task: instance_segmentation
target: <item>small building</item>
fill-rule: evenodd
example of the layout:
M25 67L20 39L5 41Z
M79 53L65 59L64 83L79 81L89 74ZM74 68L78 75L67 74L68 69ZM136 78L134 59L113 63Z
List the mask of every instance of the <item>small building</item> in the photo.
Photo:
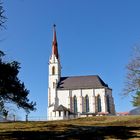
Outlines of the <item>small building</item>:
M97 75L74 76L70 76L62 77L61 74L61 66L60 59L58 51L58 47L57 42L55 25L54 27L53 36L52 51L51 58L50 56L49 63L49 71L48 92L48 120L56 120L73 118L87 116L92 116L100 114L99 112L111 114L115 114L115 109L114 100L112 94L112 89Z
M67 119L74 118L76 114L74 116L74 113L70 112L71 111L62 105L60 105L55 109L53 110L54 114L53 117L54 115L57 119L58 120L63 120Z
M117 112L117 116L126 116L131 114L128 112Z

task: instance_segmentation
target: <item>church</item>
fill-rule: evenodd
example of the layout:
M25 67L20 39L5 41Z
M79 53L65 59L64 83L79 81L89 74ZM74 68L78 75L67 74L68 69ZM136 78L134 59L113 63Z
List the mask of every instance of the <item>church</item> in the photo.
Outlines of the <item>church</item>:
M52 53L49 60L48 90L48 120L58 120L69 119L73 118L90 116L101 115L114 115L115 113L115 107L113 98L112 93L112 89L97 75L74 76L61 77L61 65L58 51L58 47L56 33L56 29L54 25L53 30Z

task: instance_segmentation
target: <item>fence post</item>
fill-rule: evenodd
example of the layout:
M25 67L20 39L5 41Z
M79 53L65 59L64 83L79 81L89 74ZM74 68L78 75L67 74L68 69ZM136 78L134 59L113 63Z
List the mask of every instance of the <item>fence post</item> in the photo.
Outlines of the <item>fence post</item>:
M15 123L16 119L16 116L14 114L13 116L13 120Z
M26 114L26 122L28 122L28 114Z

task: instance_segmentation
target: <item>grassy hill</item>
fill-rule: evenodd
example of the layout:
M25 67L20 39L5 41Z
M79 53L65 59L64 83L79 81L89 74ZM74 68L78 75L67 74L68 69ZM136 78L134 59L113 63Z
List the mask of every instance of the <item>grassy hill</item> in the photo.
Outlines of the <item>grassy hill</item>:
M61 121L35 122L8 122L0 123L0 140L15 140L20 139L29 140L33 140L60 139L100 139L136 139L140 139L140 116L99 116L95 117L92 117L82 118L70 120Z

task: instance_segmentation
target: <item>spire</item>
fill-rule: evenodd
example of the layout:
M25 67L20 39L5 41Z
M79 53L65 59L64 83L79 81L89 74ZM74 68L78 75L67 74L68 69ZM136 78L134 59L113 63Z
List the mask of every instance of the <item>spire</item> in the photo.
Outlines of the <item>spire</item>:
M58 55L57 41L56 34L56 28L55 30L56 25L54 23L53 28L53 37L52 50L52 54L56 56L57 60L59 56Z

